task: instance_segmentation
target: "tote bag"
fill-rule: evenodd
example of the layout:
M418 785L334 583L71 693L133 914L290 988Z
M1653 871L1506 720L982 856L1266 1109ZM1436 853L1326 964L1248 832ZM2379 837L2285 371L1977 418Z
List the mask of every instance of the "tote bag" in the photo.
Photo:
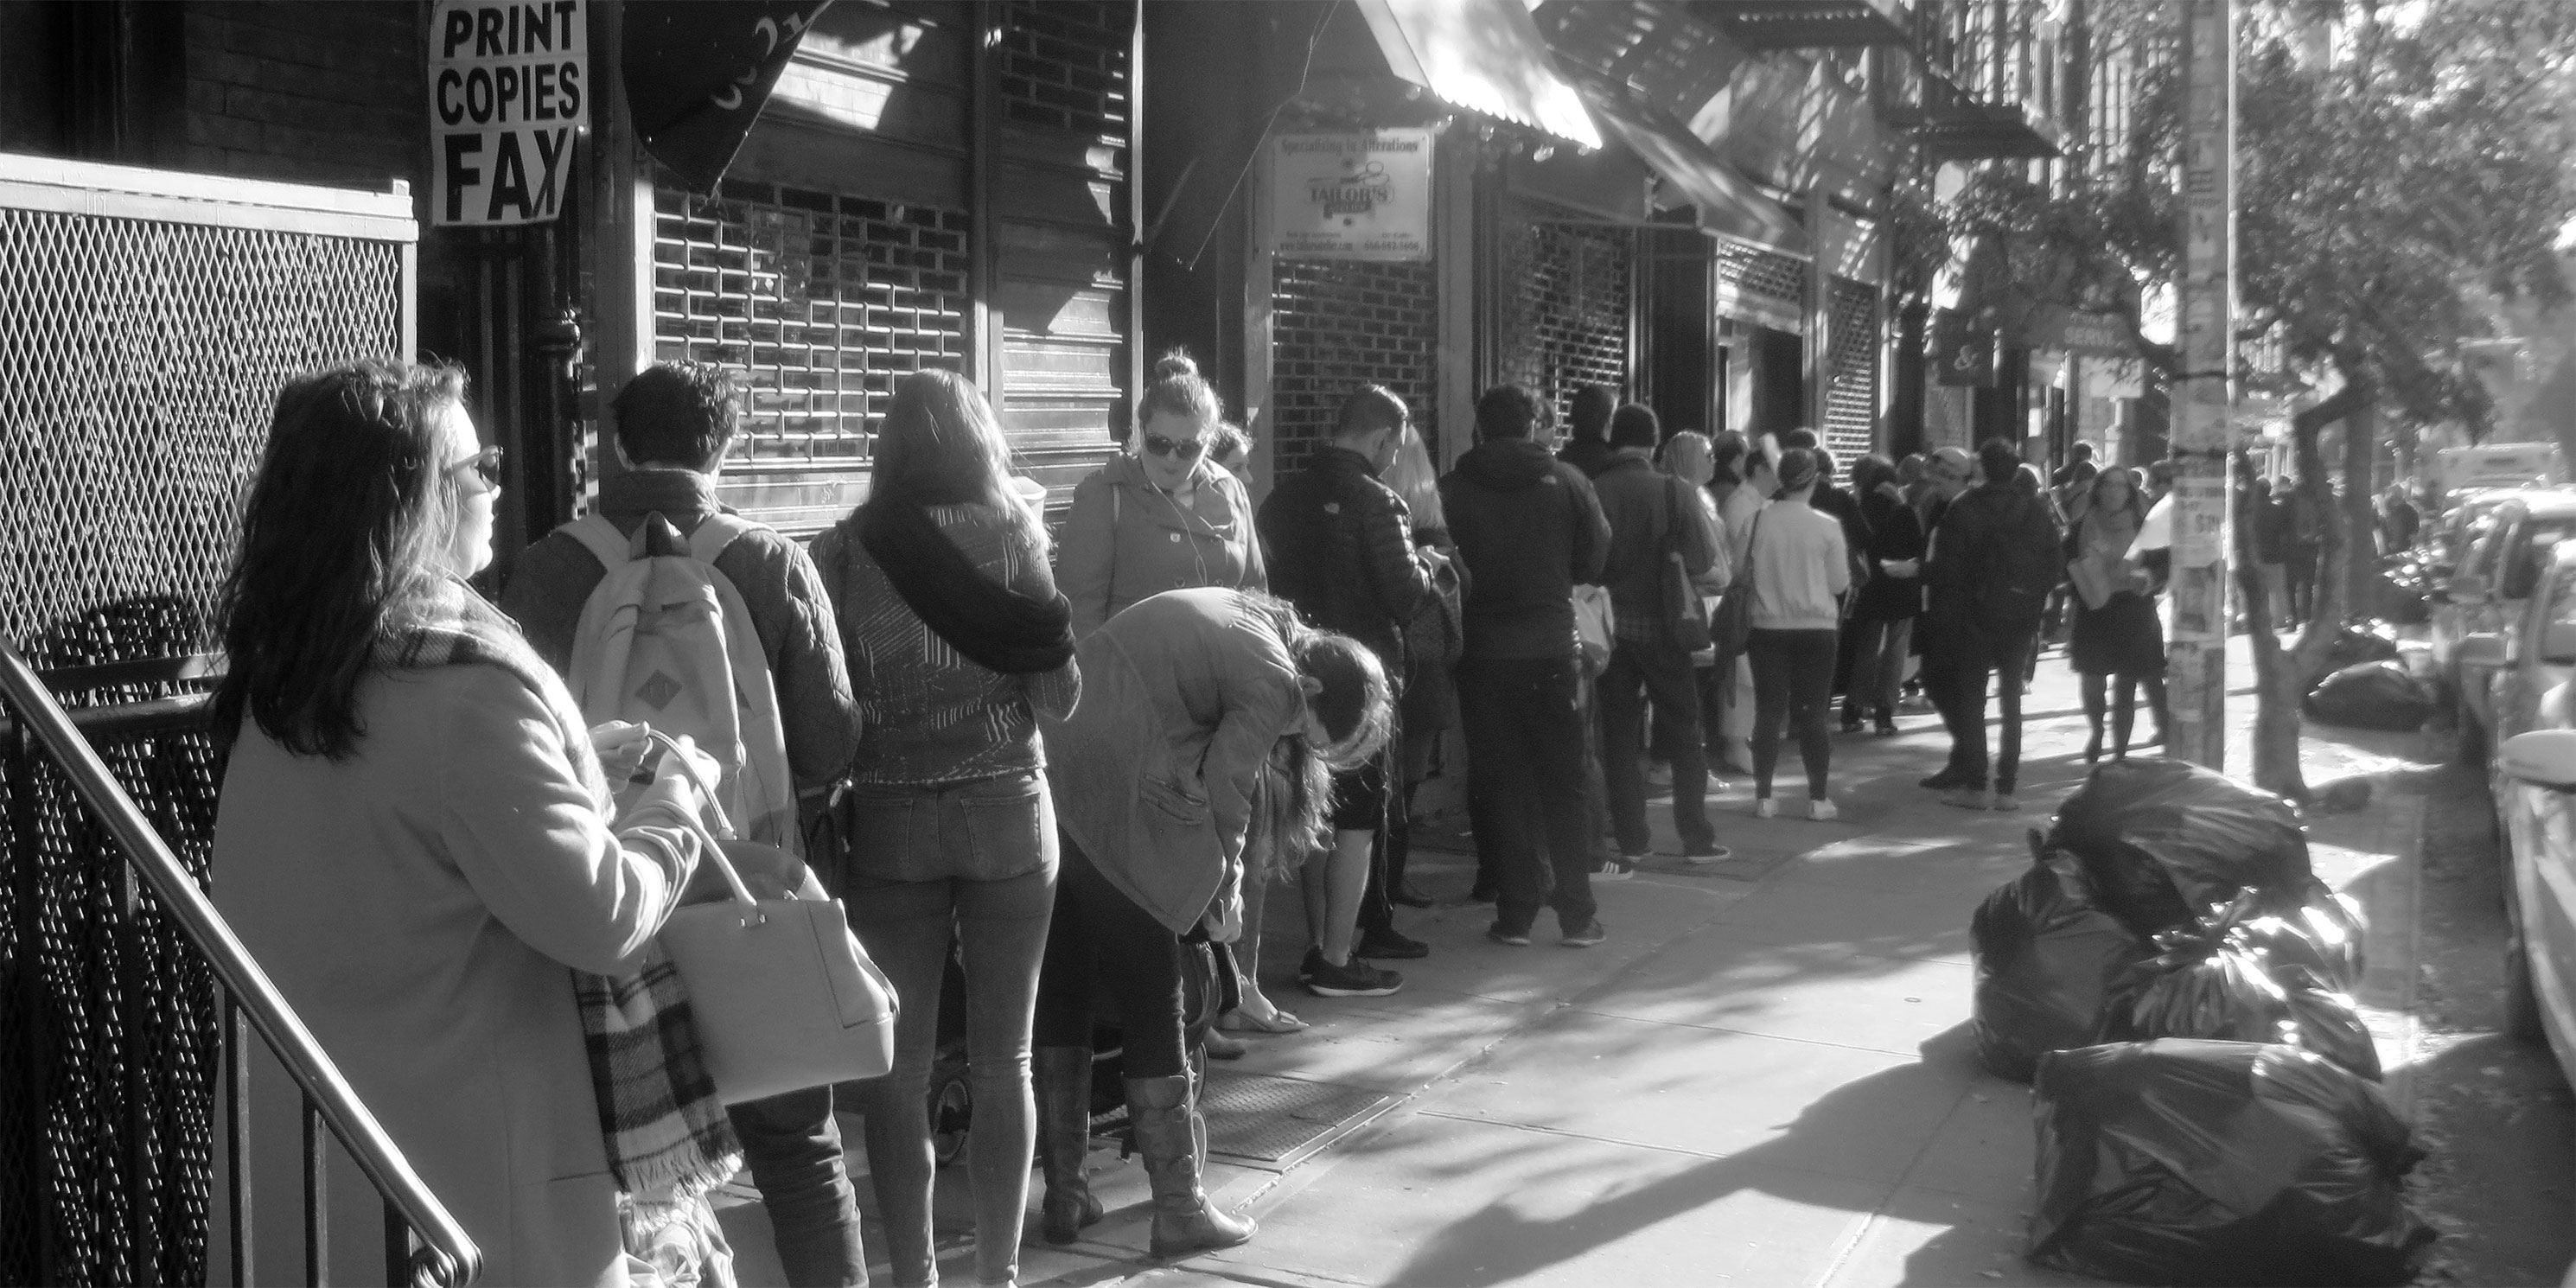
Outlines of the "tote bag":
M1697 517L1686 508L1696 503L1679 490L1688 485L1675 478L1668 489L1669 519L1660 577L1670 643L1691 654L1712 647L1708 610L1687 567L1683 524Z
M1746 548L1735 578L1721 595L1717 606L1711 615L1708 631L1711 645L1720 660L1743 655L1749 643L1753 594L1752 559L1762 516L1758 513L1746 539Z

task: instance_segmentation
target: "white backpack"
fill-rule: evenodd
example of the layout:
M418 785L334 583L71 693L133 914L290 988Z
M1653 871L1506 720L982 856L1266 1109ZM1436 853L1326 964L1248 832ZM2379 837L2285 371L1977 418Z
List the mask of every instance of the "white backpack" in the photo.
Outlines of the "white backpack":
M713 562L734 540L758 528L748 520L719 512L708 515L685 541L662 514L649 514L631 539L597 513L558 528L577 539L597 557L607 572L583 605L566 680L586 722L632 721L673 736L686 735L723 767L717 801L737 836L803 855L794 791L774 687L753 621L739 592ZM622 807L633 786L615 783Z

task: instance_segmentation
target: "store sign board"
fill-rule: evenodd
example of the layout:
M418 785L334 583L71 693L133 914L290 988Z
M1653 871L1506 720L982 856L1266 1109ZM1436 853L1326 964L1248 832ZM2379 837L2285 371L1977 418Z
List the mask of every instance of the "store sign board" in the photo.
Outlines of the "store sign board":
M1283 135L1274 140L1271 152L1271 250L1282 257L1392 261L1425 260L1431 258L1431 194L1433 131L1426 129L1388 129L1357 133Z
M572 179L572 141L587 127L590 96L585 0L544 0L540 3L480 3L475 0L437 0L431 23L429 84L433 175L431 217L436 226L499 226L551 221L559 216Z
M2136 356L2087 358L2083 368L2087 396L2096 399L2128 399L2145 397L2144 360Z

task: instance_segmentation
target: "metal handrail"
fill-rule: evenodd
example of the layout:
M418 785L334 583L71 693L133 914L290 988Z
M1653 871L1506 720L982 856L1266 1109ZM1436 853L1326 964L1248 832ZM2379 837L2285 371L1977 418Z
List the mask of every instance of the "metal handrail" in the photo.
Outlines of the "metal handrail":
M409 1280L416 1285L458 1288L480 1274L482 1254L462 1227L434 1196L133 801L43 681L10 642L0 639L0 692L124 849L126 859L222 981L231 1008L249 1020L302 1090L305 1100L304 1171L314 1208L306 1230L308 1274L321 1282L321 1160L317 1118L340 1140L387 1203L389 1219L408 1227L420 1245L409 1252ZM225 1025L238 1113L243 1068L236 1023ZM247 1229L239 1227L246 1206L236 1188L236 1266L247 1262ZM245 1166L237 1138L232 1166Z

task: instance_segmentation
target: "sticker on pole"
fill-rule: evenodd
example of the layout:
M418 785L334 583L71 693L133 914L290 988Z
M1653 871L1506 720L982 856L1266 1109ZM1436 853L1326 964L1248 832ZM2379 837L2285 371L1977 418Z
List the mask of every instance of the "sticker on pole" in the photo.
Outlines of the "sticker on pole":
M431 26L429 80L433 168L431 219L435 226L503 226L552 221L560 215L571 182L573 143L587 126L590 96L585 0L546 0L542 3L478 3L473 0L437 0Z

